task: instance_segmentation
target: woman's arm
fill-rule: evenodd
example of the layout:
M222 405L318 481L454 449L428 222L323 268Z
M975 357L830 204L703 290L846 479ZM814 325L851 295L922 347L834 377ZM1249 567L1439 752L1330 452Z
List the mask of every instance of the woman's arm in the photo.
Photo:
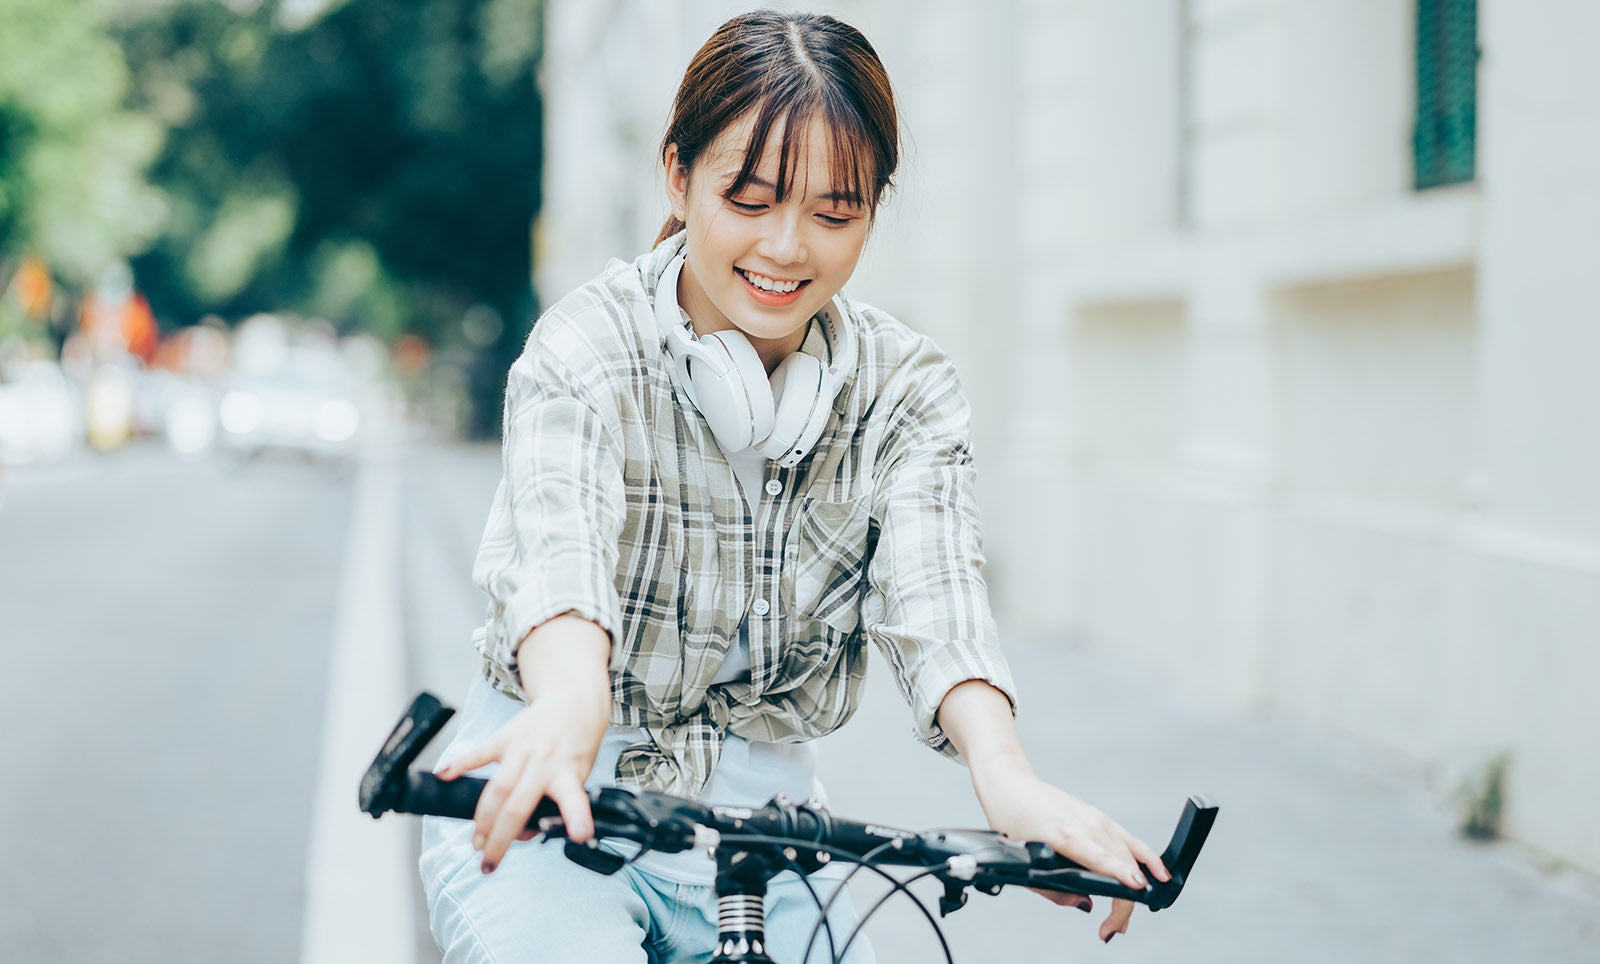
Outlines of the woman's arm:
M611 699L608 672L610 637L599 625L577 616L562 614L539 625L524 638L517 651L520 678L529 704L485 742L446 762L437 773L446 781L495 761L500 767L487 784L476 809L473 846L483 854L482 869L486 874L495 870L514 838L527 838L526 823L541 798L548 796L558 804L570 838L582 842L592 834L592 819L583 785L594 764L609 718Z
M975 792L992 827L1017 840L1047 842L1059 853L1091 870L1115 877L1133 888L1148 885L1137 863L1142 863L1160 881L1170 878L1157 853L1096 808L1037 778L1023 751L1007 696L982 680L970 680L952 688L940 704L937 721L969 767ZM1126 930L1133 902L1118 900L1099 930L1103 942Z
M626 510L620 444L614 430L622 420L612 407L617 387L601 377L591 385L573 371L605 372L604 366L590 364L595 349L580 301L576 309L551 309L508 374L503 456L504 475L473 573L494 602L481 648L498 687L527 704L489 739L442 765L439 775L446 780L491 763L499 764L476 806L473 846L481 852L484 873L496 869L513 839L530 837L525 828L533 809L546 795L556 802L573 840L588 840L593 830L585 788L609 720L611 704L608 664L620 610L613 581L618 541Z

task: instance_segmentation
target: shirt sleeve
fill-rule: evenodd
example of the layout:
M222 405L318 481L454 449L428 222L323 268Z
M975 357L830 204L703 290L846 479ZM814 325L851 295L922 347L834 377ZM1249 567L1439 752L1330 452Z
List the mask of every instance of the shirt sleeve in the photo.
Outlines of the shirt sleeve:
M969 443L969 409L952 364L941 355L928 355L914 362L914 387L891 414L873 485L873 516L880 530L868 574L869 587L864 609L868 631L893 668L900 690L912 708L917 737L933 749L960 759L935 719L940 702L953 687L967 680L984 680L1003 692L1015 707L1015 687L999 644L982 570L981 528L975 496L975 473Z
M500 686L523 699L515 657L518 645L531 630L554 616L571 613L595 622L616 640L620 622L620 604L614 580L620 534L626 513L621 450L610 420L558 357L535 339L510 369L506 393L503 452L504 474L476 564L475 579L491 597L490 621L481 645Z

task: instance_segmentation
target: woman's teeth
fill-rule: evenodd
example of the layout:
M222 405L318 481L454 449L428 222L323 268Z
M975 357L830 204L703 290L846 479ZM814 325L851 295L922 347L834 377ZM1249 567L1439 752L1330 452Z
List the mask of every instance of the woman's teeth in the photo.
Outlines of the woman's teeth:
M745 271L741 269L740 273L753 285L767 291L780 294L786 294L794 291L800 287L803 282L799 281L782 281Z

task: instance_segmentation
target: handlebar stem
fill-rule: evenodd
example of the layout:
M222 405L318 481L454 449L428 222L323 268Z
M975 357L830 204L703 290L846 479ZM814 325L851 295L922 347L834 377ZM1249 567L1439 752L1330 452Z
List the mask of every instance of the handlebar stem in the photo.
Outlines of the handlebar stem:
M762 852L718 847L717 852L717 872L714 889L718 899L718 938L712 964L776 964L766 951L765 925L765 897L769 880L784 868L781 864Z

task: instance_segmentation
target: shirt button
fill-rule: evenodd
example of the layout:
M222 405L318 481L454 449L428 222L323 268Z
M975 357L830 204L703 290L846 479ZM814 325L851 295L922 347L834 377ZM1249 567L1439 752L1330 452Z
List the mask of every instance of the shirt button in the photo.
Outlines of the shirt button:
M775 496L779 495L783 489L782 483L776 479L770 479L765 484L765 491L768 495Z
M756 599L752 606L752 612L758 616L764 616L768 614L771 608L769 602L765 599Z

